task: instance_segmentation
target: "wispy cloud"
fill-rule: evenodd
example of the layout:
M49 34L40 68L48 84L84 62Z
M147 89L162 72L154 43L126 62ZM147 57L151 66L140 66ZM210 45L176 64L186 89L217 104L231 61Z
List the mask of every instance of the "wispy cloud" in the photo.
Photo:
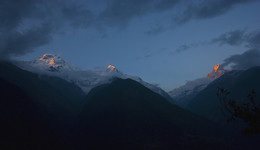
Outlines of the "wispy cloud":
M233 30L235 31L231 31L220 35L219 37L212 39L211 43L216 43L222 45L226 44L229 45L233 46L238 45L240 45L246 41L247 37L245 31L246 30Z
M190 49L208 45L217 44L220 46L226 45L235 46L243 46L249 48L256 48L256 49L260 48L260 31L256 31L248 32L247 33L245 29L239 29L231 31L222 34L210 40L201 41L196 43L184 44L175 49L172 53L173 54L177 54L190 50Z
M231 10L234 6L241 4L244 4L256 1L257 0L209 0L202 0L204 1L199 1L196 3L189 3L187 8L184 11L184 12L174 18L174 22L178 24L183 24L193 19L196 20L208 19L222 15L226 13Z
M151 51L142 56L140 56L136 57L136 60L140 60L152 57L156 55L159 55L168 51L170 50L167 48L161 48L155 51Z
M233 46L239 46L244 44L246 47L253 48L259 48L260 46L259 41L260 43L260 31L245 32L247 31L245 30L235 30L233 31L232 31L222 34L216 38L215 38L210 41L210 44L228 45Z
M172 53L173 54L177 54L190 50L190 49L205 45L209 44L208 43L207 41L201 41L201 42L186 44L184 44L175 49Z
M258 0L203 0L201 1L183 1L181 8L182 6L184 10L180 13L172 13L172 19L168 22L170 22L168 26L162 25L157 25L161 27L160 28L156 28L152 27L145 32L146 33L157 33L153 35L156 35L160 33L168 30L182 25L187 23L192 20L205 20L217 17L227 13L228 12L234 8L235 6L255 2ZM149 34L152 35L154 34Z

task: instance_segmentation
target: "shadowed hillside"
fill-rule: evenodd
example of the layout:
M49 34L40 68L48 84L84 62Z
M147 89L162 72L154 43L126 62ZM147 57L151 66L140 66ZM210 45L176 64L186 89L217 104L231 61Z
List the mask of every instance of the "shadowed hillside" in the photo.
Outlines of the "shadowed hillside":
M80 116L80 120L78 130L80 134L76 137L83 137L80 139L76 139L76 143L81 147L86 147L100 149L106 148L127 149L188 149L192 148L209 149L218 149L227 148L228 142L224 144L219 144L223 139L220 138L220 128L209 121L191 113L175 105L170 103L157 94L146 88L140 84L132 80L128 79L124 80L120 79L116 79L115 81L108 85L101 86L94 89L88 94L84 108Z
M54 149L67 148L61 139L60 135L57 134L52 127L48 117L49 117L47 112L42 111L24 91L18 87L1 78L0 79L0 97L1 101L0 102L0 122L1 126L0 130L1 134L0 149L47 149L51 147Z

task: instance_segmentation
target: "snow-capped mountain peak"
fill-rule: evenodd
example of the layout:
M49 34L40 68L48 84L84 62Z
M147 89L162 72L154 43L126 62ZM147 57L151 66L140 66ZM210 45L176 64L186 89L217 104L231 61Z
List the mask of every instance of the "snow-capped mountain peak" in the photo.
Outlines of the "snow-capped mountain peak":
M218 68L220 67L220 64L216 64L218 65L214 65L213 68L212 72L208 73L206 77L207 78L214 78L214 79L218 78L224 74L225 73L230 71L232 70L225 69L221 68L223 69Z
M60 56L52 54L46 54L48 53L44 54L42 57L41 56L38 60L43 62L49 65L54 67L59 66L61 66L65 64L65 62Z
M111 74L118 75L122 75L124 74L120 72L116 67L112 65L108 65L106 69L105 70L105 74Z
M231 71L230 70L219 68L221 66L218 64L213 66L213 70L209 73L208 73L206 77L201 78L186 82L187 83L183 85L172 90L168 92L171 97L175 100L175 102L181 106L184 106L189 103L190 100L197 94L208 86L211 82L220 77L227 72Z
M115 66L109 65L108 66L106 70L107 71L112 71L116 70Z
M33 67L34 67L39 69L43 71L45 71L58 72L72 70L78 70L78 68L73 66L69 64L58 55L52 54L47 54L47 53L37 59L33 61L28 62L32 68Z

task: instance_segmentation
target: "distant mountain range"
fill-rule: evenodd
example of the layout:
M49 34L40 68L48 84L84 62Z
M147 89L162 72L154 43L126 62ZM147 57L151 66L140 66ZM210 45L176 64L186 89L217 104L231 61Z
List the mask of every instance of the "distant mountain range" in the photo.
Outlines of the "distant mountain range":
M79 117L79 123L75 133L80 133L76 137L81 137L85 140L80 141L76 139L75 143L81 147L86 147L90 149L94 147L98 149L105 149L108 147L116 149L120 148L125 149L202 149L219 149L226 148L227 145L217 145L224 139L218 138L223 136L219 127L213 123L189 112L169 102L159 95L148 89L136 81L129 79L115 79L112 83L95 88L87 95L84 107ZM203 145L197 144L203 141Z
M195 80L189 81L184 85L174 89L168 92L171 97L173 98L174 102L175 103L184 108L188 105L192 98L193 98L201 91L208 86L208 84L212 82L215 79L211 78L209 78L203 77L205 78L200 78Z
M147 88L135 80L115 78L109 83L98 86L90 91L87 95L79 88L70 82L60 78L56 77L35 74L21 69L9 63L0 62L0 95L1 103L0 107L1 127L1 139L0 143L1 149L189 149L193 148L198 149L229 149L237 146L230 142L224 143L225 139L233 134L227 134L226 130L220 127L216 124L206 119L181 108L176 105L172 104L160 95Z
M202 78L191 81L189 81L184 85L177 88L169 92L169 94L174 100L176 104L182 107L207 118L216 122L221 123L227 123L228 117L223 113L223 109L219 102L218 98L216 94L218 88L223 88L229 90L231 93L229 97L235 99L239 104L243 101L247 100L247 96L252 90L256 90L256 95L260 101L260 92L260 67L254 67L247 70L225 70L225 72L218 72L216 68L214 68L212 72L206 76L211 78ZM218 74L214 74L215 71ZM213 66L218 67L220 66Z
M176 88L168 92L170 96L175 100L172 101L178 105L184 108L188 105L191 100L201 91L208 86L211 82L220 77L224 74L230 71L230 70L225 69L221 68L222 69L218 68L221 66L218 64L213 66L213 70L208 74L205 77L189 81L184 85Z
M1 126L0 133L0 138L5 140L0 140L0 149L117 149L177 149L181 150L194 149L232 149L236 150L253 149L255 144L241 137L239 132L218 124L217 118L221 118L221 115L215 115L218 111L215 97L216 89L219 85L234 92L235 96L238 92L241 96L253 87L257 92L259 89L259 82L260 68L256 67L246 71L233 71L226 73L213 81L201 90L196 95L187 105L188 110L182 108L166 100L165 97L155 92L145 84L139 80L129 78L111 66L102 72L96 73L91 72L96 77L102 77L102 81L94 85L89 92L83 91L83 88L72 82L77 78L73 76L73 72L82 71L82 75L88 73L65 63L67 62L62 61L55 63L53 56L49 56L43 61L27 62L17 66L7 62L0 62L0 122Z
M171 102L173 102L172 98L168 95L168 93L163 90L159 87L155 85L148 83L144 81L140 78L136 76L132 76L125 74L124 74L118 70L115 66L109 65L106 69L97 71L89 70L85 70L74 66L68 63L59 56L58 55L50 54L44 54L44 55L33 61L23 62L18 62L17 65L21 68L28 71L39 74L40 75L46 75L50 76L59 77L68 81L69 82L74 84L79 87L83 90L83 92L87 93L93 88L103 84L110 83L115 77L118 78L125 79L129 78L134 80L140 83L155 92L161 95L165 98Z

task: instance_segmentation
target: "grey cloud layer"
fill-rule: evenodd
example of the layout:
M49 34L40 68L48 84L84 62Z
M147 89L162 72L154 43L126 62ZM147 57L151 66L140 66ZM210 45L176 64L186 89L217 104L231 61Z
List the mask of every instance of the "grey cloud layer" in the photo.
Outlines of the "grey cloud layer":
M104 11L101 12L98 19L100 21L104 24L112 26L123 26L127 25L130 20L135 17L144 15L148 13L157 12L162 12L172 8L180 1L178 0L113 0L108 2L108 4Z
M241 69L247 69L251 67L258 66L260 66L260 50L259 52L260 46L260 31L258 31L252 32L247 34L243 32L239 32L242 34L237 34L238 30L237 32L230 32L234 34L230 34L229 37L231 38L219 38L219 42L223 44L227 44L231 45L235 44L239 45L243 43L247 45L246 46L250 48L250 49L245 52L244 53L231 56L224 60L224 63L222 64L222 68L223 67L230 65L232 69L240 70Z
M103 10L96 14L86 7L91 7L91 1L84 1L84 5L78 4L78 1L68 0L22 0L24 1L16 0L0 0L0 58L6 58L15 55L21 55L32 51L36 48L50 42L54 34L65 27L76 28L84 28L93 27L102 32L106 27L126 27L133 18L155 13L159 13L176 8L176 5L180 4L180 0L108 0ZM235 5L241 3L246 3L254 0L214 0L209 2L205 0L195 4L191 3L186 7L184 12L177 20L175 17L175 22L179 23L183 23L187 22L191 19L205 19L225 13ZM148 34L158 33L165 30L161 27L156 29L156 32L147 32Z
M187 1L184 1L185 5L184 11L182 13L178 14L173 14L172 24L171 28L176 26L184 24L190 21L191 20L203 20L213 18L224 14L231 10L236 5L249 3L257 1L258 0L203 0L195 2L197 1L187 3ZM165 27L162 25L160 25L160 30L158 30L158 28L151 27L146 33L150 35L155 35L161 32L163 32L169 29L170 29L170 27Z
M44 25L43 23L43 25L39 27L35 27L30 29L23 33L16 31L5 32L1 33L0 42L0 56L3 57L9 56L11 54L20 55L33 51L35 47L49 43L52 38L51 37L52 28L47 25Z
M197 48L195 47L212 44L226 45L235 46L239 46L243 45L249 49L245 52L241 54L239 54L233 55L225 59L223 64L221 64L222 69L223 68L229 66L232 68L230 69L238 70L242 70L247 69L251 67L258 66L260 66L260 50L259 52L260 46L260 31L246 32L246 30L232 30L234 31L227 32L222 34L216 38L212 39L211 41L207 41L189 44L184 44L177 48L174 52L174 54L183 52L188 50L192 48Z
M174 21L179 24L182 24L187 22L192 19L207 19L215 17L223 14L227 12L232 9L232 7L238 4L242 4L252 2L257 0L204 0L198 3L194 3L188 4L188 6L186 10L181 14L174 18Z
M251 48L260 48L260 31L255 31L248 33L244 30L236 30L232 31L222 34L219 37L212 39L213 40L209 43L216 44L214 43L218 44L223 45L238 46L244 44L248 47Z
M53 34L62 28L66 24L72 27L77 27L81 26L88 27L91 23L91 12L77 4L72 1L49 1L47 2L43 0L1 0L0 3L0 59L7 59L11 56L16 55L21 55L32 51L36 48L40 46L44 45L50 42Z
M17 0L1 0L0 5L0 58L7 58L14 55L21 55L32 51L36 48L50 42L53 35L65 26L68 26L74 28L84 28L93 27L99 30L108 26L117 27L125 27L131 19L137 16L141 16L150 12L160 12L172 8L179 0L141 0L143 1L135 0L118 0L108 1L107 6L98 15L94 15L87 7L89 1L85 1L84 5L80 5L72 0L25 0L21 1ZM35 25L30 25L30 23L26 23L28 20ZM27 28L22 30L22 27Z
M213 39L209 41L203 41L195 43L188 44L184 44L178 47L174 52L175 53L180 53L188 50L192 48L196 48L197 47L206 45L217 44L221 46L223 45L238 46L244 45L245 46L249 48L260 48L260 31L246 32L246 30L244 29L237 29L239 30L235 30L228 32L224 33Z
M221 67L225 67L230 65L231 68L235 70L241 70L248 69L255 66L260 66L260 53L259 49L249 49L249 50L241 54L233 55L225 59L223 64L221 64Z
M225 44L233 46L238 46L243 44L250 49L245 52L241 54L233 55L225 59L223 64L220 66L224 67L229 66L233 69L238 70L248 69L248 68L256 66L260 66L260 50L259 52L260 46L260 31L255 31L248 33L245 32L245 30L233 30L235 31L228 32L221 35L219 37L212 40L212 43L217 43L221 45Z
M245 42L246 39L245 30L236 30L222 34L218 37L213 39L211 42L212 43L217 43L221 45L227 44L232 46L236 45L240 45Z

